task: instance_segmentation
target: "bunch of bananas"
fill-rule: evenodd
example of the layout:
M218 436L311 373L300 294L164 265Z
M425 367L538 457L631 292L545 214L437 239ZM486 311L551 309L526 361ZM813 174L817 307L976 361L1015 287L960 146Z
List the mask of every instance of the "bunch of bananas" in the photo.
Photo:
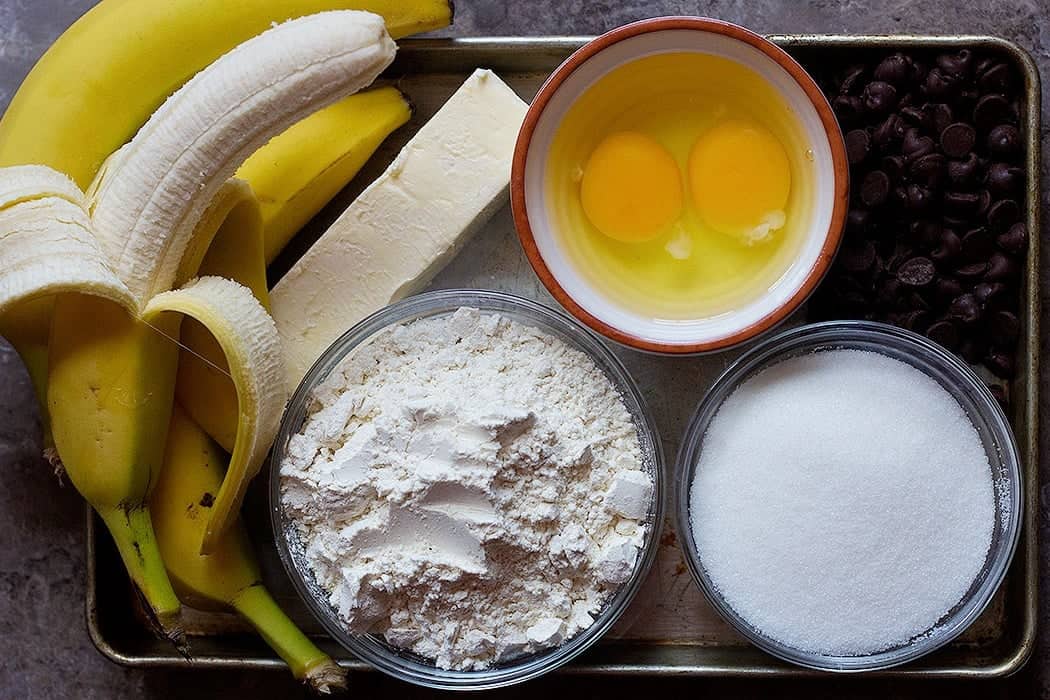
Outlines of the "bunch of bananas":
M179 600L197 607L231 606L247 618L288 663L295 675L321 691L341 685L343 672L289 621L266 591L238 515L245 488L264 460L286 400L278 335L267 310L266 265L302 225L348 182L387 135L410 118L410 107L398 90L388 87L362 92L394 58L393 38L444 26L452 20L448 0L172 0L162 3L104 0L65 33L33 69L0 122L0 205L0 332L15 345L31 373L58 457L71 481L103 519L160 632L180 644Z

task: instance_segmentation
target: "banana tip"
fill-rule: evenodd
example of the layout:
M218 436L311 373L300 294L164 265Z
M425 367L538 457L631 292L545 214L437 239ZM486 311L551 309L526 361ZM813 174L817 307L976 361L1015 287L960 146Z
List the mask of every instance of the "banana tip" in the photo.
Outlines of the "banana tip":
M327 695L337 691L341 692L347 690L347 672L331 659L326 659L307 671L302 680L314 691L320 694Z

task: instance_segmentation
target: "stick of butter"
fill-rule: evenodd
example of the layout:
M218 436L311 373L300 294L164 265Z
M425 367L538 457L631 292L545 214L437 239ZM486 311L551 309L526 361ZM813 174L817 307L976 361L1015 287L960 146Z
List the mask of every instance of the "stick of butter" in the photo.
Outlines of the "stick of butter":
M477 69L406 145L385 172L360 195L271 291L271 307L285 350L287 383L294 389L316 359L346 330L381 307L420 290L453 256L458 249L506 202L514 145L528 105L490 70Z

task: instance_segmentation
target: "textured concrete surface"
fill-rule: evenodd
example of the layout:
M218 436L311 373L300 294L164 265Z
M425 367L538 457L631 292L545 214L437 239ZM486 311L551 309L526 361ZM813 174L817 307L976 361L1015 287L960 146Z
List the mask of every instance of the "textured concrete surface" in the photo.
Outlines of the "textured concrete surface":
M60 485L40 458L40 429L28 382L17 356L0 341L0 472L5 480L0 492L0 698L163 698L240 697L258 699L296 697L300 691L284 673L150 672L120 668L103 659L90 644L83 620L84 576L82 503L72 488ZM459 35L595 34L634 19L662 14L703 14L738 22L762 32L895 33L991 33L1016 40L1035 56L1046 81L1050 67L1050 5L1043 0L961 3L954 0L809 0L711 0L707 2L644 0L589 2L581 0L530 0L522 2L459 0L455 28L448 33ZM805 682L659 681L652 679L545 679L508 693L520 697L568 691L577 696L705 693L712 697L796 696L801 697L919 697L931 694L982 697L1050 697L1050 603L1041 604L1039 647L1030 664L1015 678L989 683L912 683L833 678ZM94 3L90 0L0 0L0 110L4 107L33 62L66 27ZM369 674L352 679L356 691L367 696L388 691L412 698L423 693ZM1039 521L1043 562L1050 542L1050 489L1041 483ZM1048 130L1043 131L1044 152L1049 151ZM1044 592L1048 567L1040 566ZM1044 432L1043 455L1050 453Z

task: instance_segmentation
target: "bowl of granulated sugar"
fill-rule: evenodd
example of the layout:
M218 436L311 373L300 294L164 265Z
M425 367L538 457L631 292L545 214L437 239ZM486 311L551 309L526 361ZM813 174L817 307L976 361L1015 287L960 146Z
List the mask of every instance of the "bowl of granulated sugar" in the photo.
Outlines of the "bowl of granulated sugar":
M983 381L953 354L917 334L882 324L844 320L788 330L754 347L727 370L703 400L686 432L677 465L678 530L690 569L709 601L731 625L758 647L786 661L822 671L865 671L897 666L934 651L958 636L981 614L1001 584L1017 544L1021 518L1021 480L1018 451L1006 417Z

